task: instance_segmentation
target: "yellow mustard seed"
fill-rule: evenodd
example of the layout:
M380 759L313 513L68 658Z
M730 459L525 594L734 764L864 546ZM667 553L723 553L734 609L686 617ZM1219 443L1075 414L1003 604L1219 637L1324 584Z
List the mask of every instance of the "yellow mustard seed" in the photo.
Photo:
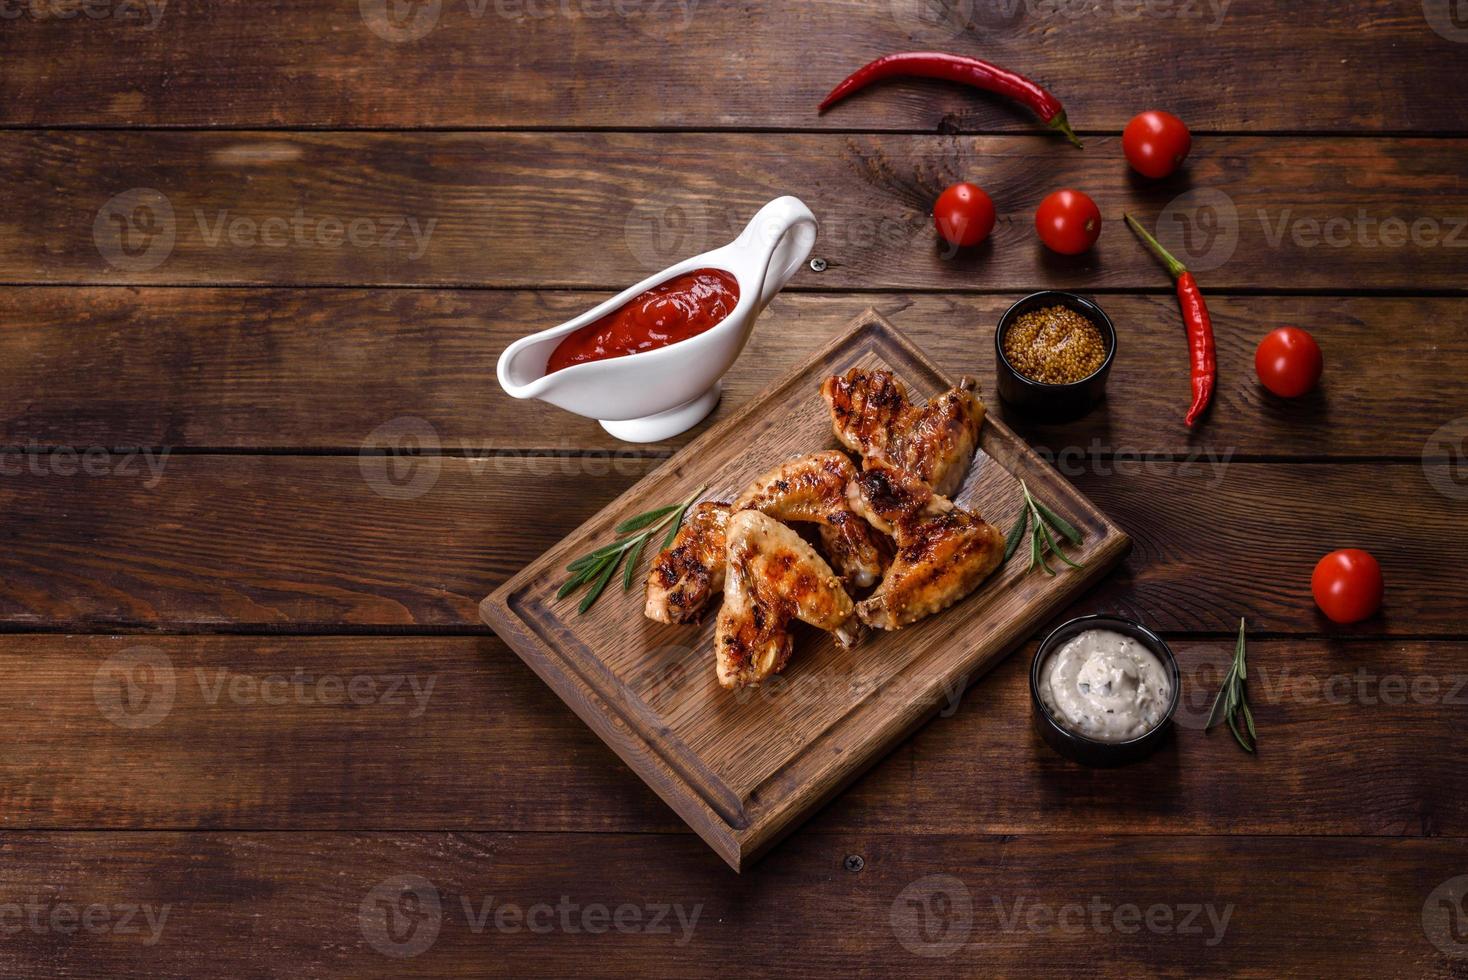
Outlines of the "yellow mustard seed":
M1005 333L1003 340L1004 354L1014 368L1029 379L1047 384L1066 384L1079 381L1095 373L1106 360L1107 347L1100 330L1092 320L1068 307L1058 305L1026 312L1016 318Z

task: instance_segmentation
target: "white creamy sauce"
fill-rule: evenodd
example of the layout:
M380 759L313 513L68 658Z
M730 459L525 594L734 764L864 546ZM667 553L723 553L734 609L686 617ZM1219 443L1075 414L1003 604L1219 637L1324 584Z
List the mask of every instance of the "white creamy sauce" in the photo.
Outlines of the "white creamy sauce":
M1078 634L1048 656L1041 668L1039 691L1044 704L1058 723L1072 732L1103 742L1121 742L1136 738L1156 727L1165 715L1172 696L1171 679L1167 669L1157 656L1135 639L1112 630L1096 629Z

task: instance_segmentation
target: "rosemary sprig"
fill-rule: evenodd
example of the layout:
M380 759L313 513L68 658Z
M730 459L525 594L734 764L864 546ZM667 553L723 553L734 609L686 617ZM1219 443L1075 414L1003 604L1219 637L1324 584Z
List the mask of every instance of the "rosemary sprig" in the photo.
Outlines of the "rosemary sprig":
M1049 565L1046 558L1048 553L1074 568L1082 567L1084 563L1076 563L1061 550L1063 541L1079 547L1083 540L1079 531L1071 524L1033 496L1022 479L1021 486L1024 499L1021 512L1007 536L1004 556L1005 562L1016 552L1028 529L1030 540L1030 562L1027 573L1038 566L1052 576L1057 573Z
M622 583L623 591L630 591L641 555L652 536L667 528L661 548L670 546L688 509L707 487L702 486L684 503L663 506L632 517L616 526L615 534L630 535L596 549L568 564L567 569L572 575L557 592L556 599L562 599L589 582L591 587L578 606L578 613L585 613L597 599L619 567L623 566Z
M1205 732L1215 726L1220 717L1225 720L1235 739L1244 750L1252 754L1256 752L1257 738L1253 717L1247 701L1246 683L1247 679L1245 629L1245 620L1241 618L1237 643L1233 661L1224 679L1205 726ZM1248 734L1247 741L1239 728L1239 716Z

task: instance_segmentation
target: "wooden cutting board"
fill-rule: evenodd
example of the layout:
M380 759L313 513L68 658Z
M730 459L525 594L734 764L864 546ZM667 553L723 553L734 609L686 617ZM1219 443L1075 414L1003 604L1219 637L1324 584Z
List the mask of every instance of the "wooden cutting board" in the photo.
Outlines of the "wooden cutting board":
M880 315L869 309L835 340L736 414L713 427L482 601L480 614L541 678L737 871L771 846L1025 640L1042 624L1115 566L1131 546L1128 537L999 421L985 420L978 454L957 500L1006 532L1019 513L1021 477L1038 497L1082 530L1084 546L1069 551L1085 568L1026 574L1027 553L1018 553L971 596L947 611L898 632L870 632L856 648L843 651L824 634L797 624L794 653L785 672L757 689L726 692L714 678L713 608L700 626L669 626L642 616L646 555L630 594L614 579L590 611L577 614L580 593L556 601L568 562L614 539L613 527L632 515L687 498L702 484L709 485L701 499L730 500L757 475L788 458L837 446L819 386L825 378L855 366L891 368L923 400L953 382Z

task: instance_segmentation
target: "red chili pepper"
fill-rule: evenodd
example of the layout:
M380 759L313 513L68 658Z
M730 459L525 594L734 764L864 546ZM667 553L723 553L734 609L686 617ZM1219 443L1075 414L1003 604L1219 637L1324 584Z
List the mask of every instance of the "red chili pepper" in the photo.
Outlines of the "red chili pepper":
M1193 401L1184 421L1190 428L1195 424L1210 403L1216 383L1217 373L1215 342L1209 314L1201 292L1192 273L1174 257L1128 213L1125 220L1165 265L1176 282L1177 294L1189 340Z
M1079 148L1083 146L1069 124L1062 104L1048 91L1024 76L979 59L938 52L907 52L888 55L874 60L846 78L820 104L819 111L823 112L832 105L875 81L899 77L920 77L941 79L965 84L1019 101L1033 111L1050 127L1062 133Z

